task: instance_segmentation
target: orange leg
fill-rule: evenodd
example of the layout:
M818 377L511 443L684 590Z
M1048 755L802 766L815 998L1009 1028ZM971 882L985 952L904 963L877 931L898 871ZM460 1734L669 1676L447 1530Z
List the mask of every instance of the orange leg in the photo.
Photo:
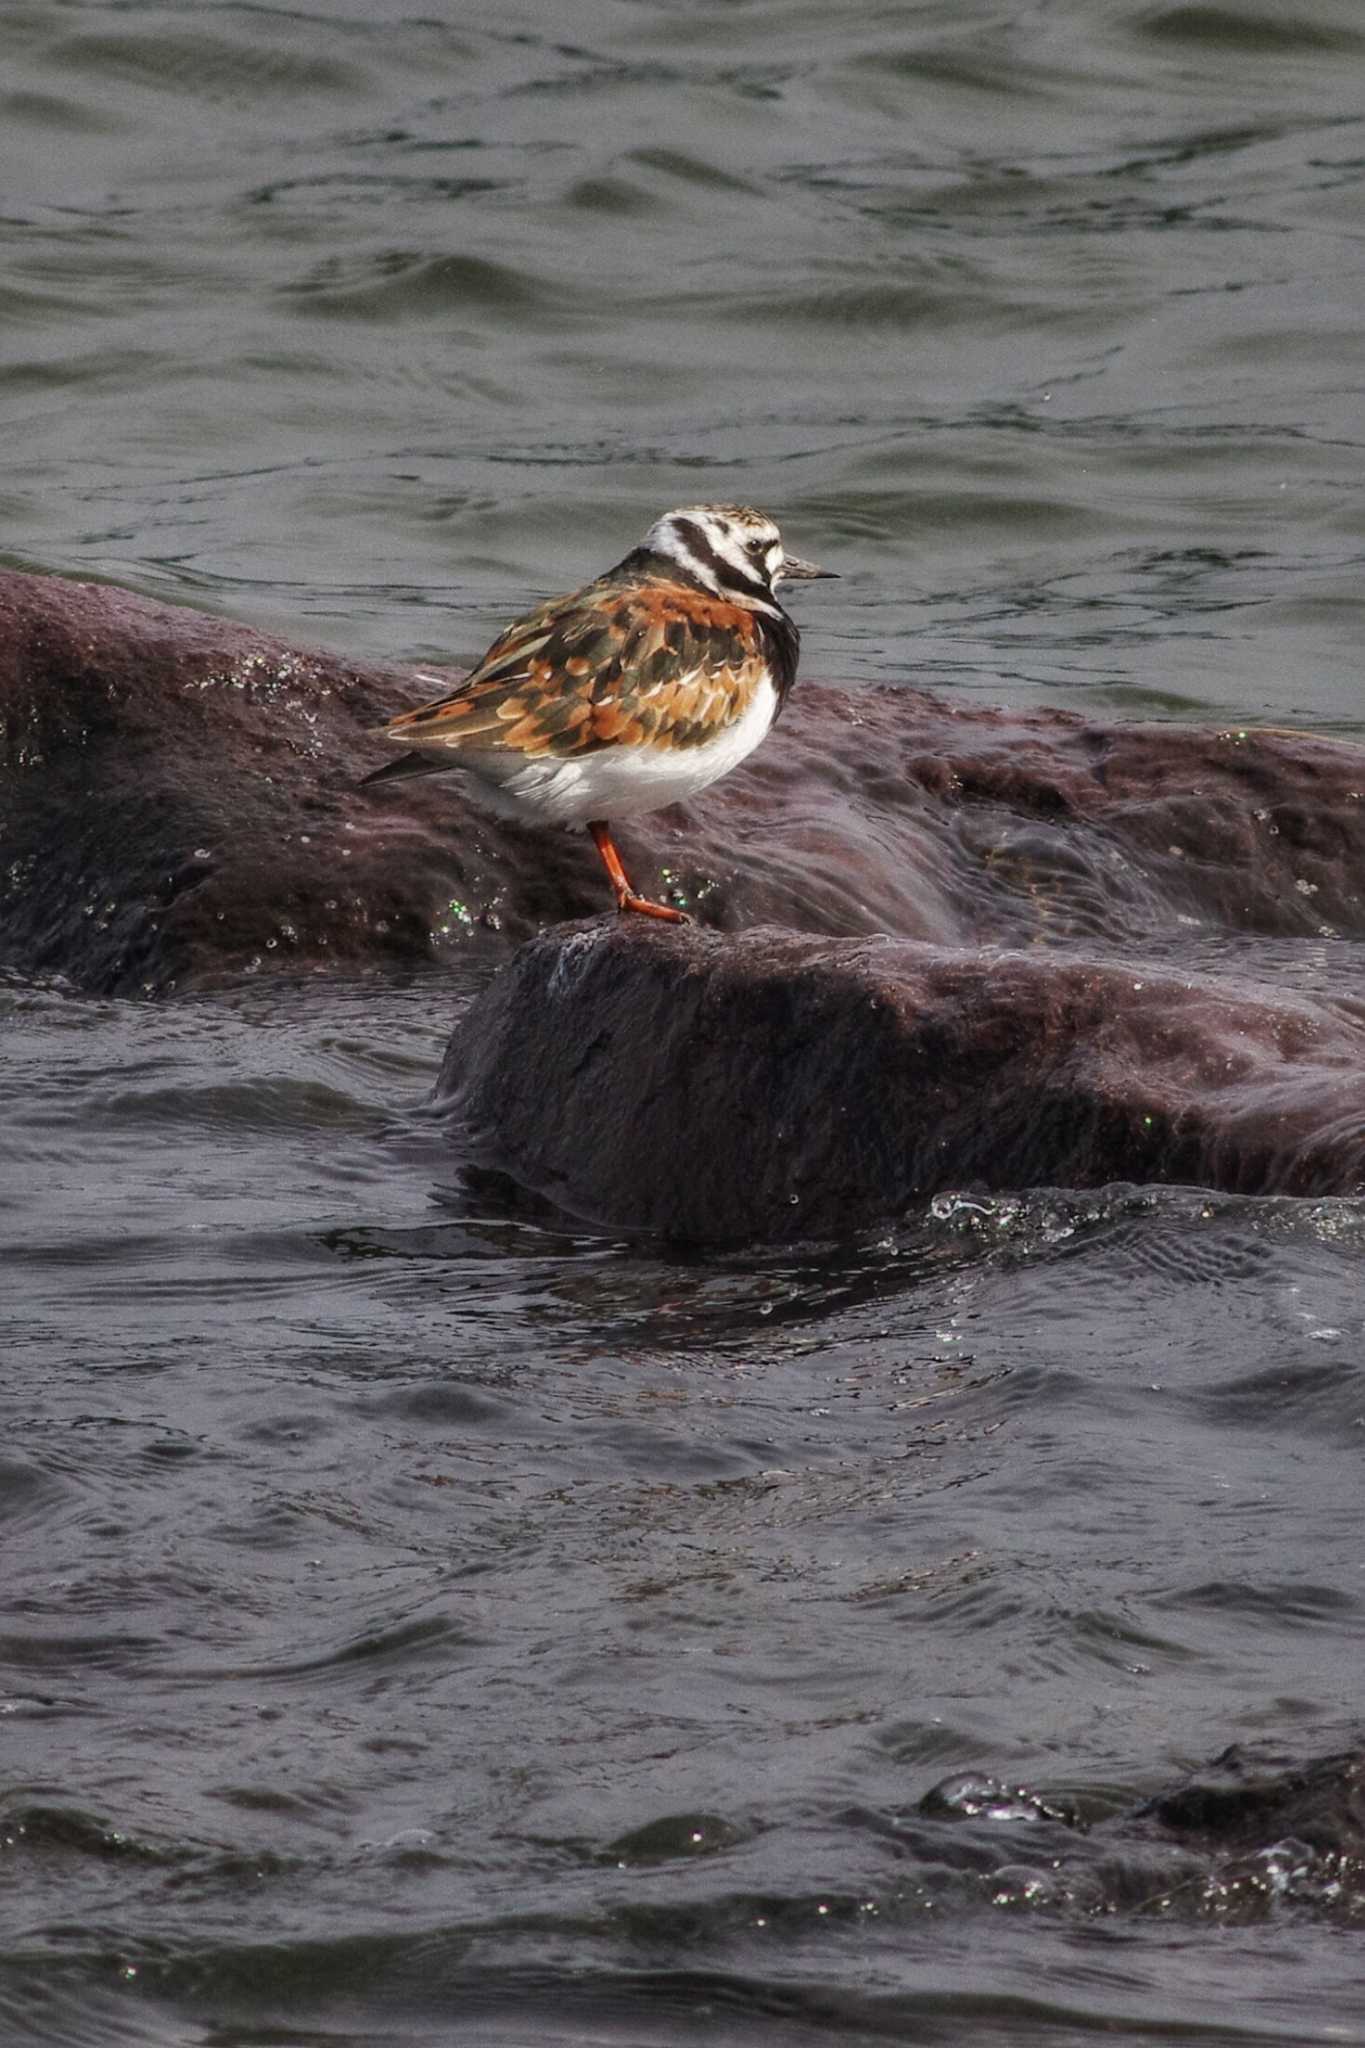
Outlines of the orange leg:
M610 878L619 912L634 912L667 922L678 923L691 923L687 915L679 910L639 896L632 890L606 821L595 821L588 824L588 829Z

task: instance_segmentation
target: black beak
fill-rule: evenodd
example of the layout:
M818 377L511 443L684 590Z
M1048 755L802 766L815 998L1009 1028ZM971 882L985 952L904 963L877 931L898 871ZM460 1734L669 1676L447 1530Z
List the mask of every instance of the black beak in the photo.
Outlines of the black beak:
M779 571L779 579L783 578L793 580L811 580L831 578L837 579L838 572L829 570L786 553Z

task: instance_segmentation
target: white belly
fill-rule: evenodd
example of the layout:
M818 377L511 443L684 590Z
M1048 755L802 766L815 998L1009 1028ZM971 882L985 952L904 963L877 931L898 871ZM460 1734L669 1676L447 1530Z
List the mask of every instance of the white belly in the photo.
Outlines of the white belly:
M493 808L505 815L568 826L640 815L688 799L735 768L766 736L778 708L775 689L765 680L741 719L700 745L656 751L622 745L606 747L578 758L522 757L510 751L462 751L458 765L467 768L485 790Z

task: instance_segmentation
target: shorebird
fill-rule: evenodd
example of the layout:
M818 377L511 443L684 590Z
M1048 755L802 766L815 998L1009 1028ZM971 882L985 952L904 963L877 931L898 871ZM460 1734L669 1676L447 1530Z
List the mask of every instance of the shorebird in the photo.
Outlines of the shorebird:
M687 923L685 912L637 894L628 880L607 820L639 815L691 797L739 765L767 735L795 680L799 632L774 595L779 582L824 578L836 574L787 553L774 520L751 508L711 504L679 508L660 517L622 562L572 594L546 602L508 627L455 690L378 728L383 737L413 749L364 778L367 783L457 769L466 770L486 804L498 814L547 825L587 826L609 875L619 911Z

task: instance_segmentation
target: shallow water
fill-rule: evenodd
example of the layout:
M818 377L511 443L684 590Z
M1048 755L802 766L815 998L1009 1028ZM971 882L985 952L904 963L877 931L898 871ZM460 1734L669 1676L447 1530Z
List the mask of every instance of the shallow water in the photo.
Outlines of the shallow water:
M1363 1204L1236 1201L1178 1189L945 1200L869 1242L773 1255L684 1256L481 1202L421 1106L469 975L394 985L271 985L155 1008L0 981L6 1318L0 1627L1 2039L42 2042L837 2041L1365 2041L1357 1904L1285 1864L1258 1909L1170 1860L1103 1853L1022 1801L945 1822L919 1809L935 1783L984 1772L1102 1821L1234 1740L1314 1754L1360 1734ZM7 560L102 577L371 656L466 658L519 605L605 565L662 506L698 495L757 500L843 579L801 599L808 672L1087 710L1365 730L1359 686L1359 13L1339 0L1274 13L1237 6L571 5L545 9L27 7L6 20L3 407ZM1171 933L1172 960L1342 994L1351 945Z

